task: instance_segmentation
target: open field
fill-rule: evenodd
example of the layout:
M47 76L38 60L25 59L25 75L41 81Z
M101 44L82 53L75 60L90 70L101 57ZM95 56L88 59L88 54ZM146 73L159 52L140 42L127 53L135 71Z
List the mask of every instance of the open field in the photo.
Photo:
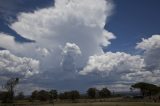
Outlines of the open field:
M55 106L160 106L160 103L149 103L137 102L139 103L133 102L102 102L100 103L84 103L70 104L55 104Z
M136 102L102 102L100 103L84 103L70 104L55 104L55 106L160 106L160 103L150 103Z
M53 104L55 105L51 104L43 104L39 105L35 104L27 104L29 105L26 104L21 104L23 105L18 104L20 105L16 104L18 105L12 105L15 106L160 106L160 103L145 102L99 102L95 103L63 103ZM0 104L0 106L13 106L11 105L4 105Z

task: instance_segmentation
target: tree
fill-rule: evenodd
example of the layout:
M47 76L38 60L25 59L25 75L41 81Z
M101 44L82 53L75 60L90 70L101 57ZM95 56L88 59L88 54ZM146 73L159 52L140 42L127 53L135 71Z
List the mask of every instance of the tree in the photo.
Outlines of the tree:
M80 95L78 91L74 90L69 92L70 94L70 98L72 101L76 101L75 100L80 98Z
M9 97L9 93L7 92L1 92L0 95L0 100L2 100L2 103L7 103L11 102Z
M44 90L42 90L38 92L38 99L41 101L45 101L49 100L49 96L50 96L48 92Z
M31 96L32 100L34 100L38 99L38 91L36 90L32 92Z
M58 95L57 90L52 90L50 91L49 92L50 96L50 100L57 99Z
M14 89L19 82L19 78L12 78L10 79L9 79L5 85L4 84L3 88L7 89L8 93L7 96L8 94L9 101L6 102L13 102L14 96Z
M131 86L131 88L138 89L140 89L140 91L143 97L146 96L150 96L158 93L159 91L159 87L156 86L156 85L148 83L142 82L138 82L140 83L137 83Z
M87 90L87 94L89 98L95 98L96 97L97 89L95 88L90 88Z
M49 92L49 98L51 103L52 101L53 105L54 106L54 99L57 99L58 95L57 91L56 90L52 90L50 91Z
M80 95L78 91L76 90L72 90L74 91L67 91L63 93L61 93L59 94L59 98L63 100L64 99L71 99L72 101L76 101L75 100L80 98Z
M99 94L100 98L106 98L110 96L111 96L111 92L106 88L103 88L103 89L99 91Z
M59 94L59 98L63 100L64 99L71 99L71 93L67 91Z

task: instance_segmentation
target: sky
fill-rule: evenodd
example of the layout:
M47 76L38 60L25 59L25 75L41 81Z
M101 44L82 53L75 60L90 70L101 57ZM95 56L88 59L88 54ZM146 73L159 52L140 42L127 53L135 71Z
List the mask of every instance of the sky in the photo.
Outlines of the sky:
M9 78L16 77L20 77L20 83L18 86L19 91L22 91L28 93L36 89L56 89L61 91L78 89L83 92L90 87L95 87L99 89L106 87L113 91L128 91L131 84L141 81L152 83L159 85L160 79L160 28L159 30L160 22L159 6L160 2L159 0L80 0L22 0L16 0L12 1L8 0L0 0L0 80L0 84L4 84Z

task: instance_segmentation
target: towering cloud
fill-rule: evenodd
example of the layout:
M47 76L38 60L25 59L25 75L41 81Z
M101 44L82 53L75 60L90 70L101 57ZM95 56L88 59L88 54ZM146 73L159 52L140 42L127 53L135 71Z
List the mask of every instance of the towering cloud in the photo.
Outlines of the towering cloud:
M18 44L14 41L13 37L9 36L7 38L11 44L9 45L5 45L4 46L5 42L1 43L0 47L1 46L9 50L16 55L18 55L32 58L33 59L39 60L40 64L41 64L39 68L40 72L39 76L34 77L41 79L44 74L47 78L45 82L49 82L53 80L54 76L61 75L61 76L70 78L71 74L78 75L77 71L84 66L89 57L96 54L103 54L103 50L102 50L101 46L107 46L110 44L110 40L116 38L112 33L107 31L104 27L107 21L109 16L111 15L112 11L111 11L113 7L111 1L101 0L55 0L55 5L52 7L37 10L31 13L20 13L17 17L17 21L11 23L9 27L19 34L24 37L35 41L35 43L30 43ZM70 75L67 75L69 72Z
M69 79L75 83L72 78L76 79L75 81L83 82L87 81L86 85L92 82L98 82L107 78L110 82L110 87L114 84L121 87L128 86L124 84L137 81L148 80L153 79L150 81L159 81L158 77L160 73L160 42L160 35L153 35L151 38L145 39L141 42L137 44L136 48L140 49L143 51L141 55L132 55L127 53L121 52L108 52L104 53L102 46L107 46L112 43L109 41L116 38L114 34L108 31L104 28L109 16L111 15L113 6L111 2L106 0L55 0L55 6L47 8L36 10L31 13L20 13L17 17L17 21L9 25L15 32L24 37L36 41L33 43L24 43L22 44L15 42L14 38L10 36L0 32L0 46L9 50L5 51L0 51L0 75L5 75L9 73L15 73L19 75L27 76L31 76L35 74L40 73L36 76L32 78L32 82L29 78L28 84L32 83L32 88L37 88L33 86L36 82L37 86L42 86L39 88L47 87L51 87L52 83L58 86L60 83L58 82L65 83ZM93 77L89 76L91 75L96 75ZM40 80L42 82L37 82Z
M63 51L62 55L63 53L63 58L61 64L63 68L64 71L72 71L72 72L76 70L75 61L76 56L80 55L81 54L81 50L80 49L76 44L72 43L66 43L65 48L64 46Z
M29 49L33 53L26 54L26 49L24 50L20 49L15 51L19 54L26 56L29 56L33 58L40 59L43 67L50 67L55 68L59 64L65 62L63 58L68 58L72 59L72 56L68 57L63 55L65 54L72 53L72 48L76 50L80 47L81 51L75 51L83 54L80 58L78 55L76 61L78 61L79 67L83 67L87 60L89 56L96 54L102 54L103 52L101 46L108 46L111 39L115 39L115 36L110 32L104 29L105 24L107 20L111 13L112 8L112 4L108 1L102 0L101 1L97 0L81 0L83 1L75 0L55 0L55 6L53 7L38 10L32 13L21 13L18 17L18 21L11 24L11 28L24 37L36 41L34 44L26 45L25 44L25 48ZM36 55L41 53L44 58L38 57L42 55ZM66 44L66 46L63 51L62 48ZM68 42L73 42L71 44L67 43ZM77 45L72 45L75 43ZM66 53L66 49L68 49ZM47 69L42 69L45 70Z
M46 48L57 51L56 49L60 46L64 45L68 42L76 43L79 46L86 57L85 58L96 53L100 53L103 52L100 46L101 45L107 46L110 44L109 40L115 38L115 36L111 33L104 29L105 24L107 19L111 12L112 6L112 5L109 1L101 0L102 1L96 0L80 0L82 1L76 0L56 0L55 3L55 7L52 7L45 9L38 10L33 13L21 13L18 17L18 21L12 24L10 27L25 38L31 39L36 41L35 45L44 48Z

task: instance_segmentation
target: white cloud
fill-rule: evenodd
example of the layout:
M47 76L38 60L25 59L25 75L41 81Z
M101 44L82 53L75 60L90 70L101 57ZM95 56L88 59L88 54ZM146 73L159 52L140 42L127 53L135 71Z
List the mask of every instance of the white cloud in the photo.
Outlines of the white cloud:
M85 67L79 73L83 75L87 75L92 74L104 77L111 81L113 83L109 86L115 87L113 88L117 87L117 89L121 89L121 87L116 86L114 83L126 86L129 88L129 84L141 81L143 81L158 84L159 84L160 78L159 79L160 71L160 42L159 44L160 39L160 35L154 35L147 39L143 39L142 42L138 43L136 47L138 49L140 49L144 51L145 52L140 55L131 55L123 52L119 52L113 53L111 52L107 52L101 55L97 55L91 56L90 57ZM104 84L102 83L102 85L106 85Z
M0 61L1 68L0 72L4 68L6 73L18 73L22 75L32 75L39 72L37 71L39 62L41 63L39 71L43 72L37 78L45 75L47 81L43 82L52 81L54 77L61 76L71 78L71 75L75 76L78 69L84 67L79 73L83 75L95 74L96 76L101 75L106 78L106 77L112 81L123 81L127 82L144 80L149 81L159 81L160 67L160 35L154 35L148 39L143 39L143 41L137 44L136 48L142 49L145 53L142 55L133 55L122 52L115 52L117 53L108 52L104 53L101 46L107 46L112 43L109 41L116 38L113 33L107 31L104 27L106 22L111 14L113 6L110 1L102 0L55 0L55 6L43 9L37 10L32 13L22 13L17 16L18 20L10 25L11 28L19 34L26 38L31 39L37 41L34 43L20 44L15 42L13 37L6 34L0 33L0 47L4 47L16 55L14 55L7 51L6 54L8 53L9 57L4 57L2 56L4 61ZM121 87L123 90L123 85L117 83L116 87ZM76 76L78 78L84 78L84 76ZM5 63L5 61L10 61L12 62ZM88 80L94 80L94 78L92 79L88 78ZM72 74L67 76L67 73ZM21 64L25 62L28 64ZM23 59L22 56L26 56ZM31 68L31 72L28 68Z
M75 73L77 69L76 70L76 65L75 60L78 55L81 55L81 51L79 47L77 47L79 46L73 43L66 43L65 47L63 48L62 53L63 56L61 64L64 71L72 72L72 75L74 71Z
M107 31L104 27L108 19L112 12L113 5L110 1L102 0L55 0L55 6L38 10L31 13L20 13L17 17L18 20L10 24L10 28L22 36L29 39L37 41L34 43L17 44L13 38L8 42L13 42L9 45L4 45L5 42L0 45L1 46L9 50L13 53L18 56L23 57L23 56L33 58L40 61L41 64L39 69L41 74L35 77L40 79L43 75L46 75L47 79L45 82L51 81L56 76L61 76L65 77L65 79L69 78L69 80L72 76L78 75L76 70L84 66L89 56L103 54L103 50L102 50L101 46L107 46L110 44L110 40L116 38L112 33ZM70 53L75 55L69 56ZM67 69L70 71L63 71ZM68 65L70 65L68 69Z
M23 47L13 44L18 48L8 47L5 47L16 54L37 59L41 61L41 67L43 67L42 71L46 70L51 67L54 68L59 66L62 61L64 57L62 53L61 54L61 49L67 42L71 42L75 44L80 48L83 55L75 60L79 66L76 67L83 67L87 60L89 56L96 54L102 54L103 52L101 45L106 46L110 45L110 40L116 38L113 34L104 29L105 24L112 11L111 11L113 7L111 1L101 0L102 1L96 0L81 0L83 1L75 0L55 0L55 6L53 7L37 10L32 13L22 13L17 16L18 20L10 25L11 28L24 37L30 39L37 41L31 44L19 44ZM46 57L41 59L41 56ZM33 52L27 52L31 50Z
M138 43L137 44L136 48L139 49L145 50L146 51L156 48L160 48L160 35L151 35L153 36L147 39L144 39L143 37L142 42Z
M107 52L102 55L95 55L90 57L88 61L86 66L85 66L83 70L80 71L80 74L85 75L89 73L94 73L92 72L101 73L99 74L103 73L103 76L105 73L108 77L111 72L113 73L116 73L120 75L122 74L120 73L129 73L139 71L144 67L143 60L140 56L136 55L137 56L132 56L132 55L121 52L111 53L113 52Z
M82 1L76 0L56 0L55 3L55 7L46 8L44 9L38 10L33 13L21 13L18 17L18 21L12 24L11 25L10 27L25 38L31 39L36 41L35 45L41 48L47 48L55 51L55 52L59 50L59 46L65 45L67 42L71 42L76 44L80 47L85 59L89 57L90 55L102 53L103 51L100 46L101 45L108 46L110 43L109 39L110 40L115 38L115 36L110 32L104 29L105 24L107 20L111 13L112 5L109 1L101 0L102 1L96 0L80 0Z
M38 53L39 51L39 55L40 54L44 57L50 54L49 50L46 48L42 48L38 47L36 50Z
M144 52L143 56L144 60L144 62L146 65L145 69L143 70L149 71L151 73L150 76L147 77L149 78L151 82L158 83L160 80L160 78L158 77L160 74L160 35L152 35L150 38L146 39L142 39L142 41L141 42L137 44L136 48L139 49L143 50Z
M14 37L7 34L1 33L0 34L0 47L11 49L12 49L18 46L18 47L22 46L20 45L14 41Z
M136 47L138 49L140 49L144 51L144 53L140 55L131 55L126 53L120 52L113 53L111 52L107 52L102 55L98 55L90 56L86 66L79 72L80 74L85 75L94 74L104 76L102 77L106 78L112 82L112 83L110 86L116 87L114 83L121 84L128 87L129 89L129 85L136 82L143 81L152 83L159 84L160 78L159 79L160 71L160 42L159 44L160 39L160 35L154 35L147 39L143 39L142 42L138 43ZM121 87L117 87L117 89L121 89Z
M147 39L143 39L142 42L138 43L136 47L137 49L141 49L144 50L144 54L143 55L145 62L145 63L147 66L146 68L151 71L158 70L160 70L160 35L155 35L151 36L151 37Z
M80 55L81 54L81 50L80 49L76 44L72 43L66 43L66 44L63 50L63 54L66 55Z
M23 57L24 58L18 57L12 54L7 50L2 50L4 51L0 51L0 73L3 77L4 76L8 74L10 75L10 74L23 76L27 77L31 76L35 74L38 74L39 72L38 67L39 69L39 61L35 60L31 59L33 58L29 58Z
M32 55L34 58L36 54L42 54L42 52L35 51L37 50L37 46L33 43L22 43L24 44L16 42L13 36L3 33L0 33L0 47L4 47L3 48L8 50L11 51L13 52L11 53L17 54L23 56L31 57L30 56ZM32 51L33 52L28 52L28 51Z

